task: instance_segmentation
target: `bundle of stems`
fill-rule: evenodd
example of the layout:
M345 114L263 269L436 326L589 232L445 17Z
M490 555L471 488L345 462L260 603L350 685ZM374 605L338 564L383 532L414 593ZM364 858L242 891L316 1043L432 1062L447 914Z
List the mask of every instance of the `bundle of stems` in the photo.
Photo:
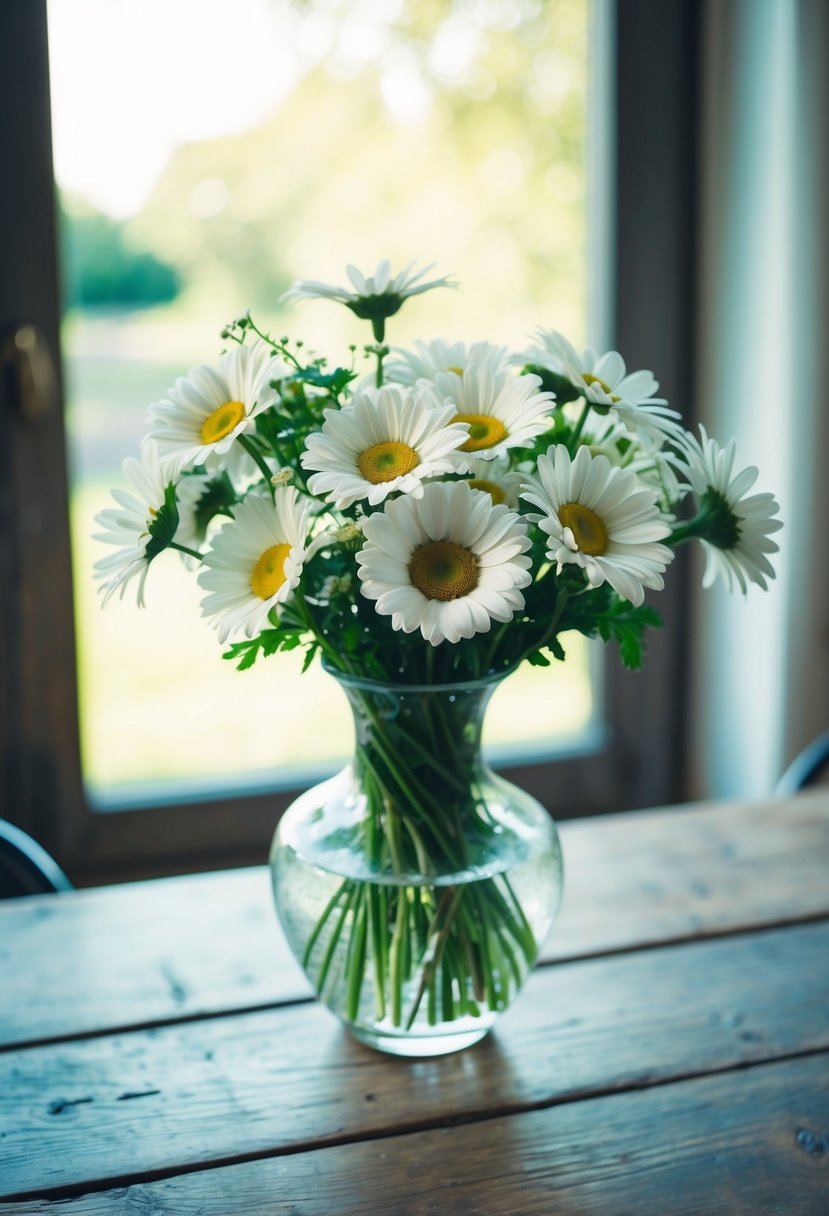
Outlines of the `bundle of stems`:
M410 1029L420 1013L432 1025L506 1008L535 961L539 947L507 873L476 869L502 830L485 802L483 785L487 772L480 755L480 727L491 683L444 688L401 688L372 692L364 681L345 686L355 712L357 739L353 774L364 807L358 830L369 879L344 878L325 907L307 943L303 963L322 997L333 1000L343 990L345 1019L356 1021L365 992L372 990L375 1020Z

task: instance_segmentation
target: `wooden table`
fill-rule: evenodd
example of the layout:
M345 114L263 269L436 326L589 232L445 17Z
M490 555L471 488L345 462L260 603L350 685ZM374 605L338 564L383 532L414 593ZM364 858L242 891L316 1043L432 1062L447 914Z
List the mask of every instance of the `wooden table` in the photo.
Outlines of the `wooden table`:
M257 868L13 901L0 905L0 1193L0 1216L9 1212L96 1216L121 1212L171 1216L410 1214L485 1216L758 1213L829 1214L829 792L764 804L723 804L614 816L562 825L568 887L557 929L518 1002L486 1040L460 1055L410 1062L383 1056L353 1042L329 1013L315 1003L276 926L265 869Z

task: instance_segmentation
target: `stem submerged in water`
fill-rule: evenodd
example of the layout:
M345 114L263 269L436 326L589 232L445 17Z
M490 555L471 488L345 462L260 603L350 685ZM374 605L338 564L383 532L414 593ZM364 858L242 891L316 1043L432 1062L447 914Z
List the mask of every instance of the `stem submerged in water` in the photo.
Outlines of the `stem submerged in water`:
M351 774L349 825L336 847L360 847L363 858L324 903L304 950L303 965L320 993L350 1024L386 1028L386 1033L416 1033L494 1014L507 1006L536 959L538 947L533 930L497 853L504 829L496 812L505 795L480 758L482 716L493 684L483 682L448 688L387 688L348 678L342 680L356 713L357 745Z

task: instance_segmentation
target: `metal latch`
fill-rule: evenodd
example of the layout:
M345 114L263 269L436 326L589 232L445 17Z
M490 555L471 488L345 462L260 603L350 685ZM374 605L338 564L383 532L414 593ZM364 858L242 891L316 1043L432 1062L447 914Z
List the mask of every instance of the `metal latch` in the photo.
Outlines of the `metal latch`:
M0 362L13 410L26 423L37 424L48 418L57 405L57 381L54 365L47 341L41 329L32 322L22 322L7 331L0 342Z

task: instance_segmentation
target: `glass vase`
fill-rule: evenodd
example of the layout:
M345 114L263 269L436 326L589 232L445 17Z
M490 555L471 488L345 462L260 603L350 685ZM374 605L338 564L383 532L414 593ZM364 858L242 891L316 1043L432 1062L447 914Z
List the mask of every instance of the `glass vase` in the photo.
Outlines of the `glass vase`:
M492 771L481 756L481 736L485 710L498 678L448 685L391 685L334 673L349 699L355 722L355 755L346 769L298 797L279 822L269 857L277 912L290 945L318 995L358 1039L382 1051L412 1057L443 1054L465 1048L483 1037L518 993L553 923L563 886L559 838L550 814L531 796Z

